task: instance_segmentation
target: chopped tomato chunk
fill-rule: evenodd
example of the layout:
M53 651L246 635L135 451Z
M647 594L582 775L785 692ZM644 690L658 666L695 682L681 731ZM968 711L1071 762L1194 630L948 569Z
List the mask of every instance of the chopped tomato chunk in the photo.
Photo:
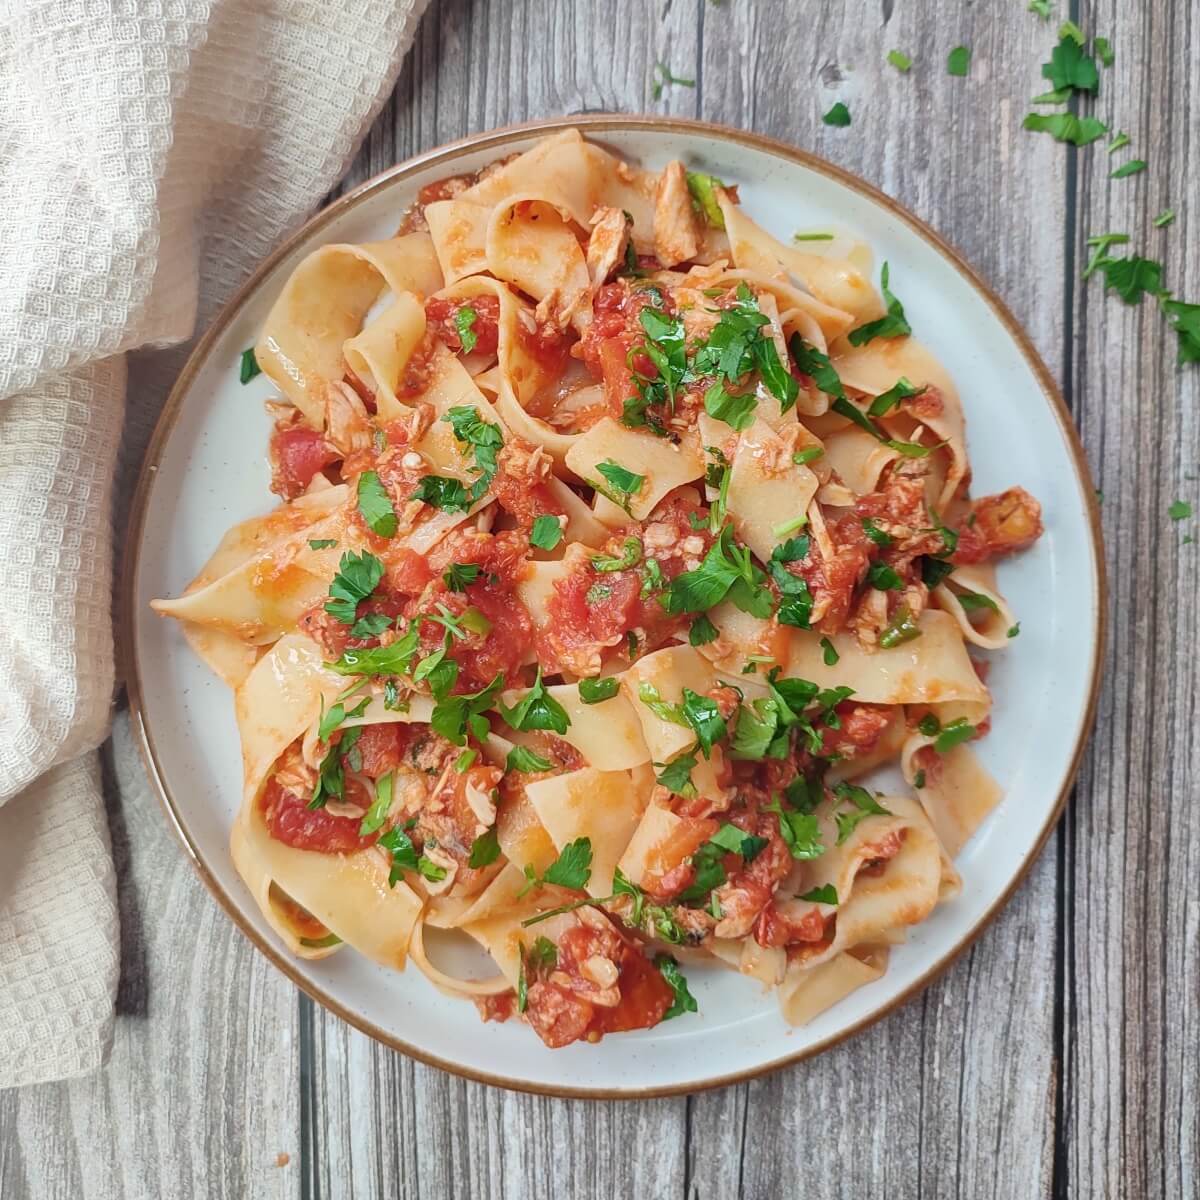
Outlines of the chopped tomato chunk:
M340 456L325 440L323 434L305 425L293 425L283 428L277 427L272 434L269 446L269 459L272 470L271 490L286 500L292 500L305 492L318 472L339 460Z

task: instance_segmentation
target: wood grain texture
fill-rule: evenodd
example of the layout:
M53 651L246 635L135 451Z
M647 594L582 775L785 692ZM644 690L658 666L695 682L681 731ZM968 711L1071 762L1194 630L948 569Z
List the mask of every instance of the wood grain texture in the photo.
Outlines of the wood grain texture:
M1065 823L1064 870L1065 1063L1060 1175L1072 1194L1097 1197L1196 1196L1200 1191L1200 1094L1200 906L1196 883L1200 873L1199 609L1200 553L1200 520L1173 522L1166 511L1173 500L1185 499L1200 513L1200 369L1175 365L1177 340L1154 301L1128 307L1096 277L1084 283L1076 270L1071 281L1075 332L1069 386L1103 497L1112 598L1106 691L1079 789L1085 801L1072 806ZM1075 260L1084 263L1090 234L1125 232L1132 238L1127 250L1164 263L1163 283L1185 300L1200 304L1200 150L1195 135L1200 123L1200 17L1194 4L1129 5L1093 0L1078 18L1084 29L1111 38L1117 60L1103 75L1094 114L1131 138L1130 146L1109 156L1097 145L1079 153ZM1108 177L1116 165L1134 157L1149 163L1145 173L1116 181ZM1154 215L1172 205L1179 213L1173 225L1154 229Z
M0 1196L7 1200L138 1200L151 1197L285 1200L299 1195L299 1067L296 990L257 953L214 902L186 861L151 790L122 714L105 753L106 789L118 880L122 942L116 1030L110 1062L102 1072L85 1079L0 1093ZM292 1165L281 1169L274 1164L279 1153L289 1153Z
M466 1083L381 1048L302 998L247 945L199 885L168 832L122 725L110 754L111 807L124 921L122 996L112 1063L94 1079L0 1095L0 1197L380 1197L762 1198L771 1197L1195 1197L1200 1146L1200 984L1198 667L1200 562L1200 522L1172 524L1166 506L1181 497L1200 511L1200 368L1176 369L1174 339L1154 305L1131 308L1077 278L1089 232L1129 231L1135 249L1166 263L1166 285L1200 302L1197 237L1200 20L1187 0L1136 6L1093 0L1043 23L1018 0L997 6L946 0L795 4L795 0L434 0L397 86L343 186L454 137L534 117L608 109L695 116L781 137L860 173L927 219L994 285L1029 331L1072 402L1104 497L1114 615L1099 725L1064 826L999 920L939 982L871 1030L815 1060L745 1085L687 1098L610 1104L537 1098ZM1134 140L1111 160L1099 145L1077 152L1019 128L1063 16L1115 44L1096 112ZM958 43L974 51L968 79L947 77L944 57ZM697 84L651 94L655 61ZM1127 154L1149 160L1145 175L1111 182L1107 172ZM827 128L820 117L838 99L854 114L850 129ZM1168 204L1180 210L1174 226L1155 231L1149 219ZM917 60L907 76L885 63L890 48Z

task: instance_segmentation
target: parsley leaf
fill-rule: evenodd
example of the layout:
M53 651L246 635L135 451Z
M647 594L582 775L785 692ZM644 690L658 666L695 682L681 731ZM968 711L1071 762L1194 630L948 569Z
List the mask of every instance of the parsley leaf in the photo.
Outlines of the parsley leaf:
M1188 502L1181 500L1175 500L1168 506L1168 515L1171 520L1176 521L1186 519L1193 515L1193 511L1192 507Z
M957 599L964 611L969 612L988 609L999 614L999 608L995 600L985 594L968 591L957 594Z
M868 415L872 417L880 417L885 415L902 400L918 396L927 390L925 386L918 387L909 382L906 378L901 377L893 386L875 397L868 409Z
M692 622L689 632L689 644L694 647L709 644L717 640L719 633L709 618L702 614Z
M1200 362L1200 304L1192 304L1163 297L1160 303L1179 339L1177 362L1181 365L1192 362Z
M699 172L686 172L686 180L693 206L709 226L718 229L725 229L724 217L716 197L716 189L724 189L727 185L717 177Z
M697 758L694 751L682 754L663 766L662 770L656 777L656 782L672 793L687 798L694 798L697 790L691 779L691 773L697 764Z
M463 354L470 354L474 349L478 341L478 337L473 328L478 316L477 311L472 307L465 305L457 310L454 319L455 329L458 334Z
M317 551L337 545L337 539L331 538L323 539L310 539L308 543L310 549Z
M596 704L613 698L619 692L619 680L615 677L607 677L583 678L578 681L578 689L581 701L586 704Z
M257 361L254 348L250 347L243 351L240 358L239 375L240 384L245 385L262 372Z
M1083 146L1090 144L1107 132L1107 126L1095 118L1089 117L1081 118L1070 112L1040 114L1030 113L1023 119L1022 128L1031 131L1048 133L1058 141Z
M468 491L460 480L436 475L426 475L419 480L416 490L410 495L410 499L415 499L448 512L469 512L472 502Z
M1138 304L1144 294L1160 295L1162 291L1162 264L1135 255L1124 258L1105 258L1100 261L1099 268L1105 278L1105 290L1114 289L1127 304Z
M478 564L452 563L443 576L443 580L447 588L452 591L465 592L468 586L478 581L483 570Z
M712 746L727 735L726 723L715 701L706 696L702 696L685 686L682 691L681 711L685 721L695 732L704 757L710 757Z
M655 960L655 964L666 982L671 988L674 995L673 1001L663 1015L662 1020L665 1021L684 1014L698 1011L698 1004L688 988L687 981L674 958L667 955L658 955Z
M893 815L880 805L874 796L864 788L848 783L842 782L835 785L834 792L839 801L852 803L855 808L835 812L834 817L837 830L837 845L842 845L865 818L871 815Z
M645 481L645 476L637 474L610 459L597 464L597 469L614 491L625 497L636 495L641 489ZM627 506L627 501L616 501Z
M799 333L794 333L789 342L789 350L799 370L810 377L821 391L838 399L845 400L845 392L839 376L833 367L827 355L805 342Z
M902 73L907 73L911 68L913 64L913 59L908 55L901 51L893 49L887 54L886 59L893 66Z
M770 613L770 596L764 586L765 576L752 562L749 550L734 545L731 527L725 526L697 569L682 573L673 579L664 597L664 606L669 613L706 612L727 597L742 610L764 619Z
M837 665L840 659L840 655L828 637L822 637L819 644L821 645L823 653L823 664L831 667Z
M473 483L467 497L471 505L483 497L498 469L497 454L504 444L500 427L483 419L475 406L464 405L450 408L441 419L452 426L456 440L472 449L475 467L479 472L479 476Z
M366 551L356 556L351 550L342 554L337 573L330 585L329 598L323 609L344 625L354 624L358 603L370 596L383 577L384 567L380 559Z
M1040 16L1045 20L1051 19L1052 14L1052 0L1030 0L1027 10Z
M387 538L393 537L397 531L398 521L391 499L375 470L365 470L359 476L357 486L357 501L358 509L368 527L379 536Z
M971 54L969 47L959 45L950 51L947 60L947 75L964 78L968 74Z
M934 749L940 754L945 753L952 748L974 737L977 731L975 726L967 722L965 718L959 718L942 727L934 742Z
M510 750L506 759L505 770L526 773L543 772L553 770L553 763L527 747L518 745Z
M394 827L380 836L376 844L391 853L392 857L389 886L394 887L405 870L418 871L419 857L412 839L405 830L399 827Z
M757 398L753 390L738 394L728 392L722 382L718 381L705 390L703 400L705 411L715 419L722 421L739 432L745 429L753 422L757 404Z
M1098 90L1099 77L1095 62L1078 41L1067 32L1060 31L1060 42L1052 51L1050 62L1043 65L1041 73L1051 84L1054 89L1072 89L1092 94Z
M642 543L636 537L630 537L625 539L621 556L593 555L590 560L593 571L607 573L625 570L636 566L642 557L643 549Z
M476 693L448 695L438 700L430 720L431 729L456 745L465 746L468 731L481 741L487 737L490 727L484 713L491 705L497 692L504 687L504 676L499 672L489 684Z
M520 731L539 730L548 730L561 735L566 733L570 723L567 713L560 703L550 696L542 680L542 674L540 664L533 686L525 696L510 708L501 703L498 707L501 716L513 728Z
M904 586L903 580L891 566L881 562L875 562L870 565L867 574L867 580L870 585L878 590L902 590Z
M907 605L901 605L894 613L889 624L879 636L879 646L884 649L890 649L919 637L921 632L916 621ZM943 568L951 565L925 559L927 566ZM926 577L926 586L937 586L929 583Z
M892 338L911 334L911 327L907 321L902 304L889 289L889 265L885 260L881 269L881 291L888 313L883 317L850 331L847 338L853 346L862 346L877 337Z
M793 858L802 861L820 857L826 849L820 839L820 829L818 819L814 814L783 807L777 795L763 810L777 813L780 833Z
M562 526L557 517L550 515L541 515L534 520L530 534L530 544L546 551L553 551L561 541L563 534Z
M365 639L378 636L392 625L392 618L383 613L369 613L358 619L351 628L350 633L351 638Z
M1127 162L1110 173L1110 178L1116 179L1128 177L1132 175L1137 174L1145 170L1147 165L1144 160L1136 159L1132 159Z
M1081 278L1086 280L1105 263L1109 261L1108 248L1113 245L1126 244L1130 241L1129 235L1121 233L1109 233L1100 235L1093 235L1086 240L1086 244L1092 248L1092 252L1082 274Z
M797 896L798 900L835 906L839 903L836 888L831 882L815 888L807 892Z
M1108 38L1099 36L1094 39L1094 46L1097 56L1105 67L1110 67L1114 64L1115 56Z
M368 836L378 830L386 820L393 798L394 772L389 772L379 778L376 782L375 798L362 819L359 831L359 837Z
M556 860L546 869L541 878L541 882L573 889L583 889L591 877L592 847L589 837L581 837L565 845Z
M846 105L839 101L834 104L822 118L824 124L836 127L848 127L851 123L851 115Z
M379 646L363 649L347 649L336 662L327 664L331 670L343 675L367 676L396 675L408 672L418 649L419 641L419 624L414 621L400 638L386 646Z

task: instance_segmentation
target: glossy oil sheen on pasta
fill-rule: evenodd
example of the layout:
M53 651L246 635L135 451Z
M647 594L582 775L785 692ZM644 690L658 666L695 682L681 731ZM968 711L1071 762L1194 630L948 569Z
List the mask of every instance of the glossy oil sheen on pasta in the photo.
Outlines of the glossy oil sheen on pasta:
M182 597L154 602L233 691L243 747L244 801L232 835L232 858L267 919L293 953L315 959L350 949L399 971L410 957L439 988L474 1000L485 1019L525 1021L552 1048L694 1013L686 972L697 962L727 967L775 989L787 1020L802 1024L885 971L889 948L960 888L952 860L1000 797L969 745L987 732L991 703L982 653L1004 650L1019 628L994 579L994 559L1026 547L1042 533L1038 503L1019 487L972 501L963 414L955 383L911 334L897 279L846 229L771 236L740 208L735 185L672 164L654 174L618 159L568 130L478 174L427 187L386 242L323 246L300 263L273 305L253 357L278 388L269 453L278 507L229 531ZM495 972L476 979L449 975L426 954L426 930L455 931L490 954ZM883 795L855 780L897 764L908 787Z

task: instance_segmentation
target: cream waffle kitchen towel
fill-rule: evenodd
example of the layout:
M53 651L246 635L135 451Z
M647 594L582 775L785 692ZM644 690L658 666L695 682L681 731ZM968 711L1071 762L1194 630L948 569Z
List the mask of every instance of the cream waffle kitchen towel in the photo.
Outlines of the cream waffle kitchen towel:
M107 732L114 681L111 616L113 479L126 401L125 352L189 340L264 256L301 222L342 174L375 113L390 92L426 0L0 0L0 1087L74 1076L99 1067L110 1043L119 963L116 891L95 748ZM158 408L164 398L154 370L138 368L136 404Z

